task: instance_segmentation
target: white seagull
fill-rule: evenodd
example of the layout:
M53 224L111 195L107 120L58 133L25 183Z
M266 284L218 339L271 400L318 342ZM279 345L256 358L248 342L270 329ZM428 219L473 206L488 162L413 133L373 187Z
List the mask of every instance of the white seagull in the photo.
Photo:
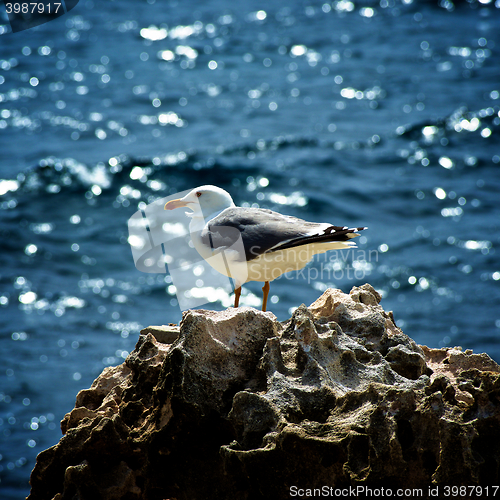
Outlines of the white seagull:
M308 222L298 218L281 214L267 209L236 207L229 193L220 188L209 184L193 189L184 198L168 201L163 208L169 210L184 207L191 209L186 215L192 219L189 228L193 244L201 257L220 273L233 279L235 283L235 300L234 307L238 307L242 284L251 281L264 282L262 311L266 311L267 299L270 287L268 283L287 272L301 270L315 255L334 249L356 248L355 243L349 240L360 235L356 232L366 229L366 227L351 228L323 223Z

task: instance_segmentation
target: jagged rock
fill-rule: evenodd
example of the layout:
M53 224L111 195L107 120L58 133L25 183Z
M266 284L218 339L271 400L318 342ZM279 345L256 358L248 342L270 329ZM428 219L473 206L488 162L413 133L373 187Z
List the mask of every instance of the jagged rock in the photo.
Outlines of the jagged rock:
M105 369L88 390L79 392L74 409L62 421L63 436L58 444L40 454L32 474L30 500L103 499L280 499L307 488L385 487L393 489L422 488L426 498L429 486L491 485L500 484L500 367L485 354L477 354L457 348L435 349L419 346L395 325L392 313L385 312L379 304L381 296L368 284L345 293L329 289L308 308L300 306L286 323L279 323L273 315L245 307L218 312L197 310L184 313L178 337L172 345L160 342L162 329L154 326L140 336L136 348L121 366ZM167 342L178 332L170 325Z
M153 335L158 342L171 344L175 341L179 334L179 326L171 324L170 325L154 326L150 326L145 328L140 331L140 334L145 335L148 333L154 334Z

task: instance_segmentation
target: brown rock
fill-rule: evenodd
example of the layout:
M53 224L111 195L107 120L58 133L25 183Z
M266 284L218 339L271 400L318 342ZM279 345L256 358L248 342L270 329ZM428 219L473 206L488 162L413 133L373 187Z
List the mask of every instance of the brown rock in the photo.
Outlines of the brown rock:
M158 326L147 329L123 365L105 369L88 390L78 393L75 408L62 421L63 436L57 445L41 453L31 477L32 490L29 499L274 499L289 498L296 488L392 488L422 488L426 497L429 486L494 485L500 482L500 368L489 356L455 348L435 349L419 346L395 325L392 313L382 310L379 294L368 284L346 293L329 289L308 308L301 306L283 325L271 314L244 307L222 311L188 311L181 322L179 335L171 345Z
M170 324L172 325L150 326L143 329L139 332L143 335L150 333L155 337L158 342L162 343L166 343L170 344L174 342L177 338L179 336L180 330L179 326Z

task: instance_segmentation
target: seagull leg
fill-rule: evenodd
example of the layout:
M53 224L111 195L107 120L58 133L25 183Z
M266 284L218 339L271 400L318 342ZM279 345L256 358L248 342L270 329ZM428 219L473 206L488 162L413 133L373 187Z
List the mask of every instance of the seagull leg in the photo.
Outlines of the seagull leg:
M234 289L235 295L235 301L234 306L235 308L239 306L239 301L241 293L241 286L238 287Z
M264 286L262 287L263 293L263 298L262 311L264 312L266 311L268 294L269 294L270 286L269 281L266 281Z

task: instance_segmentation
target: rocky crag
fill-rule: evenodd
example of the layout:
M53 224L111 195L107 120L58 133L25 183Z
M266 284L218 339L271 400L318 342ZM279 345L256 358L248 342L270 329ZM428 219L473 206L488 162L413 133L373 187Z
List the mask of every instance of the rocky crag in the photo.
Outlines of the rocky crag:
M63 436L57 445L39 454L32 476L30 500L101 499L105 500L168 499L277 499L313 495L315 488L332 495L353 487L362 499L363 488L390 488L394 496L397 488L421 488L425 499L431 486L500 485L500 367L488 356L457 348L434 349L418 345L396 326L392 315L379 306L380 296L370 285L353 288L349 295L330 289L308 308L302 304L288 321L280 324L272 314L245 307L218 312L199 310L185 312L180 327L148 328L140 335L136 348L120 366L106 368L90 387L77 395L75 408L61 421Z

